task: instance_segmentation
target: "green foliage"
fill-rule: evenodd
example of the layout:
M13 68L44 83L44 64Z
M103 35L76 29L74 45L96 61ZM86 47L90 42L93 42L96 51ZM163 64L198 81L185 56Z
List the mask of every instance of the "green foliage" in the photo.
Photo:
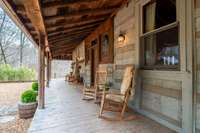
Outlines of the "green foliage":
M38 83L37 82L33 82L32 85L32 90L37 91L38 91Z
M23 103L27 103L36 102L37 93L35 91L31 90L27 90L23 92L21 96L21 100Z
M15 68L7 64L4 64L0 65L0 81L19 81L34 80L35 78L35 71L26 67Z

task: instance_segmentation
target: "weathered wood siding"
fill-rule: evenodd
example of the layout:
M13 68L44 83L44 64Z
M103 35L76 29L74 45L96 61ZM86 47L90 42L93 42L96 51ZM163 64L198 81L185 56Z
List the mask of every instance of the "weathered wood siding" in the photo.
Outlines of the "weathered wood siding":
M134 8L134 3L135 2L131 1L128 6L125 7L118 12L114 19L114 64L113 69L114 67L113 79L114 87L120 89L120 87L122 80L124 70L127 65L135 64L135 57L134 59L135 53L135 12L133 6ZM120 43L117 41L120 33L121 33L125 35L125 39L124 43Z
M178 126L180 126L181 120L181 98L182 82L181 78L177 80L174 76L174 74L165 74L169 72L141 71L141 88L142 92L140 102L140 107L141 109L151 113L156 117L158 117ZM120 88L124 70L127 65L137 64L138 50L136 47L136 35L137 37L136 27L137 19L135 15L136 10L135 9L135 3L132 1L128 6L120 10L114 19L114 51L113 82L115 88ZM117 39L120 33L125 33L125 39L124 43L118 43ZM168 78L165 77L168 76ZM179 74L181 73L176 73Z
M155 115L156 116L161 118L167 121L180 127L181 125L181 119L182 111L181 113L182 95L182 82L179 78L179 80L175 79L175 75L167 74L169 72L163 72L143 71L142 74L142 80L141 85L142 91L141 104L141 108Z
M197 108L196 112L197 110L197 114L196 127L197 129L200 133L200 51L199 53L200 49L200 2L199 0L195 0L196 4L195 2L196 7L195 5L196 9L195 7L195 22L196 24L195 29L196 35L195 39L197 46Z
M179 132L190 132L192 127L191 123L192 119L192 66L191 45L186 45L192 42L188 42L185 40L190 40L189 34L191 25L187 25L190 15L183 14L186 10L190 10L188 6L186 6L188 1L183 2L179 0L178 4L178 12L180 13L178 18L180 29L180 64L180 71L148 70L138 69L137 90L134 102L131 101L130 104L134 109L143 114L163 124L168 127L173 129ZM114 18L114 64L99 64L99 68L103 70L107 70L109 79L113 84L113 88L120 89L124 71L126 66L135 64L137 68L139 67L140 54L139 50L140 46L139 40L141 23L139 23L140 18L141 20L140 8L142 4L145 0L132 0L128 5L121 9L119 11ZM196 0L196 15L195 19L196 25L196 41L198 45L200 51L200 1ZM86 64L85 72L86 80L90 82L90 61ZM197 112L197 125L200 126L200 105L198 105ZM120 33L125 34L125 41L121 43L117 41ZM198 51L198 66L198 70L200 70L200 54ZM198 86L199 98L200 100L200 85ZM200 84L200 75L198 78Z
M75 61L78 56L81 61L79 64L81 67L80 72L80 76L83 77L84 77L85 71L85 61L84 63L85 57L85 42L84 41L76 47L72 54L72 60Z

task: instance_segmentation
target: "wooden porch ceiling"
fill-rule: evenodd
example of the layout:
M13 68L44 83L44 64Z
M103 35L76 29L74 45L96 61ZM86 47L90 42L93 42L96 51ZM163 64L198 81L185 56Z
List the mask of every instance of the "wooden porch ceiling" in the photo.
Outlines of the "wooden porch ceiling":
M93 31L101 24L115 13L116 13L119 8L128 2L128 0L2 0L11 7L13 11L20 20L21 22L26 28L31 35L35 42L38 44L39 40L39 33L43 33L46 37L51 54L52 58L59 59L71 59L73 49L79 44Z

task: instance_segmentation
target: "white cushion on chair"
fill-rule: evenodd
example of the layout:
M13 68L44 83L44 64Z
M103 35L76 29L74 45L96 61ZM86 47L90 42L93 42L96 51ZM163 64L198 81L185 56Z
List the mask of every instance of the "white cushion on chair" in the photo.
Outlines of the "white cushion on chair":
M124 96L120 95L111 94L107 94L106 96L106 100L107 99L117 102L123 102L124 100Z
M126 67L124 74L123 79L120 90L121 94L125 94L127 90L128 88L129 90L129 86L130 87L133 74L133 66L130 66Z

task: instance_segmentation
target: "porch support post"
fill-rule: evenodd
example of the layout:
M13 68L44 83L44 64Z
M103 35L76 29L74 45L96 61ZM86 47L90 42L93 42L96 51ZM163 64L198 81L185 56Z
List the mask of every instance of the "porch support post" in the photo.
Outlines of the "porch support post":
M39 109L44 109L44 105L45 101L44 102L45 93L44 95L45 91L44 88L45 90L45 36L42 34L40 34L39 43L39 53L38 51L39 57L38 55L39 59L39 72L38 76L39 84L39 99L38 103L39 105Z
M53 59L49 58L49 81L51 81L51 66L52 60Z
M47 77L46 75L47 79L47 83L46 86L49 87L50 77L50 62L49 53L47 53L47 73L46 71Z

